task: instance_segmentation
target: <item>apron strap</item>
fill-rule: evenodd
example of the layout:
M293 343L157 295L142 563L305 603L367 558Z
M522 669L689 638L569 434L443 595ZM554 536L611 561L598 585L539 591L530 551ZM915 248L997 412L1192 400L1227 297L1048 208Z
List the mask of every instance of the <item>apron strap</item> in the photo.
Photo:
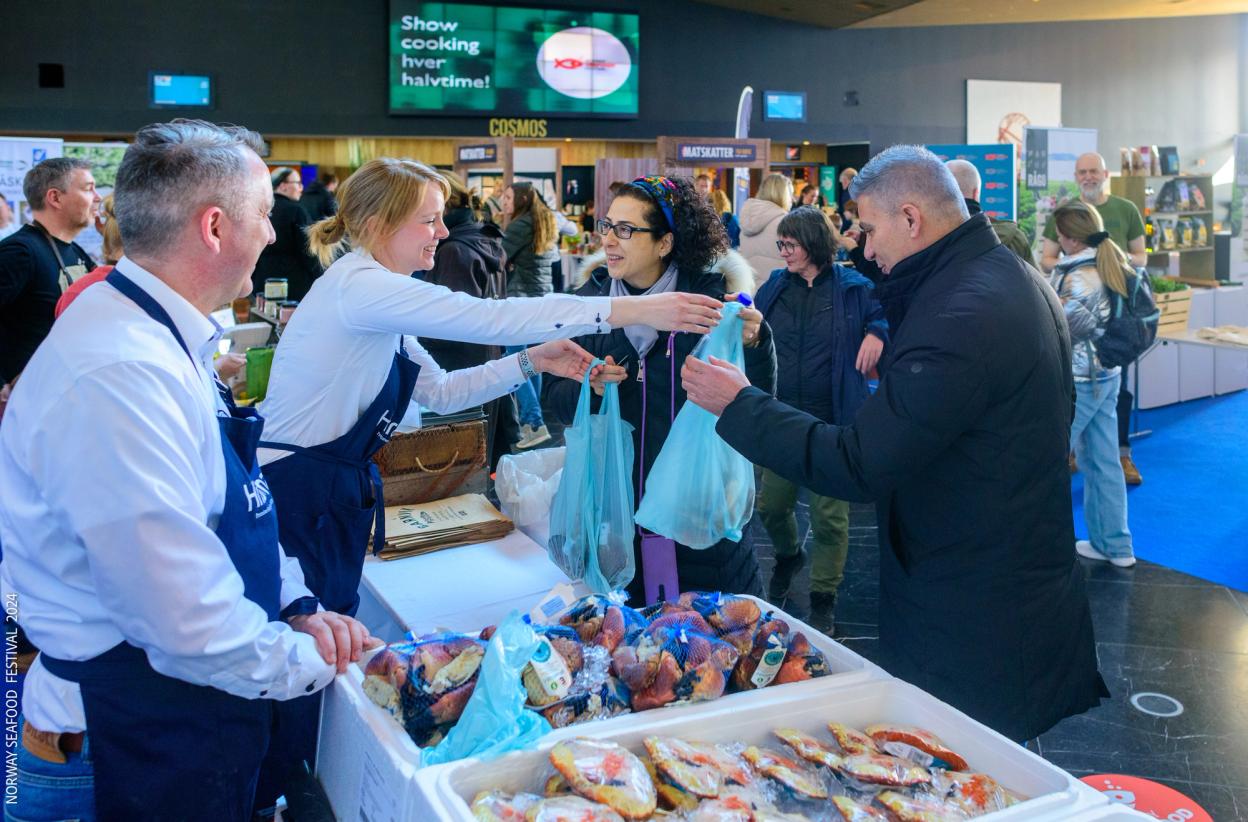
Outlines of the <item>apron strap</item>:
M131 300L153 319L167 328L198 370L201 366L192 354L169 314L152 296L115 268L105 277L107 282ZM231 392L219 378L214 369L210 369L215 387L228 407L232 409L236 406Z

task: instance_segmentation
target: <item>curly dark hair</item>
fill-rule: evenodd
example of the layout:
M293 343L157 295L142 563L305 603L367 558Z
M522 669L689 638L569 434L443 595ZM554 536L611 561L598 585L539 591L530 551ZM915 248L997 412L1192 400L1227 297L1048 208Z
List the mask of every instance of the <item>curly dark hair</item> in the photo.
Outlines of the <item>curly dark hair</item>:
M669 226L666 218L653 198L642 189L629 185L620 190L616 197L629 197L646 205L644 216L647 226L655 231L655 241L675 229L675 240L672 253L664 260L669 263L674 261L679 271L689 274L700 274L709 270L714 261L727 252L729 245L726 231L710 200L698 194L691 181L686 178L670 178L677 188L673 213L676 225Z

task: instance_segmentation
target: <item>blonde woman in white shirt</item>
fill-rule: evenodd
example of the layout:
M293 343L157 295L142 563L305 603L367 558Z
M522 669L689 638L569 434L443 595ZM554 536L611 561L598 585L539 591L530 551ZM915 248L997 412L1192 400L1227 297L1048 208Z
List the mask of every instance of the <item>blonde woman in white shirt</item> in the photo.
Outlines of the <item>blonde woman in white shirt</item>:
M307 584L326 609L353 615L358 605L357 590L372 528L381 534L382 502L380 480L371 459L400 425L420 426L420 407L441 413L477 405L512 392L523 380L541 372L580 379L592 358L567 338L635 324L701 333L717 323L721 303L705 296L675 293L617 298L585 298L554 294L539 298L484 300L412 278L411 272L431 269L438 242L449 234L442 220L447 183L433 168L413 160L384 158L367 162L339 187L339 213L308 228L311 248L328 264L349 242L352 249L337 259L314 285L289 322L275 353L264 411L267 426L260 456L277 507L281 540L288 554L301 560ZM450 372L441 369L418 342L418 335L475 343L510 345L549 341L484 365ZM310 756L314 742L306 740L297 757ZM315 713L310 713L309 736L315 733Z

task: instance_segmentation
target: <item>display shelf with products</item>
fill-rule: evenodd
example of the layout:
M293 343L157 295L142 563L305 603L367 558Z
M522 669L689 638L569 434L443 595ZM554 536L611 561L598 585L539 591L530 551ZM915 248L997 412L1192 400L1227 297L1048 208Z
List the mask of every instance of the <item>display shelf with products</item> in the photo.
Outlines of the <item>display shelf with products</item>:
M1213 178L1208 175L1138 175L1111 178L1111 193L1129 200L1136 205L1145 221L1147 266L1151 272L1177 278L1185 282L1200 285L1215 285L1214 263L1213 246Z

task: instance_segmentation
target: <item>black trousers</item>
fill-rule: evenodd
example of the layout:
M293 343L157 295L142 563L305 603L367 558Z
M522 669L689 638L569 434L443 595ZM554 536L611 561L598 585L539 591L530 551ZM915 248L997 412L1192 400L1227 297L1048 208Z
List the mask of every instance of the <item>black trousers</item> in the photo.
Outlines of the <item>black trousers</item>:
M1129 447L1130 420L1133 407L1133 396L1127 386L1127 369L1124 368L1120 382L1120 389L1117 401L1118 440L1121 449Z

